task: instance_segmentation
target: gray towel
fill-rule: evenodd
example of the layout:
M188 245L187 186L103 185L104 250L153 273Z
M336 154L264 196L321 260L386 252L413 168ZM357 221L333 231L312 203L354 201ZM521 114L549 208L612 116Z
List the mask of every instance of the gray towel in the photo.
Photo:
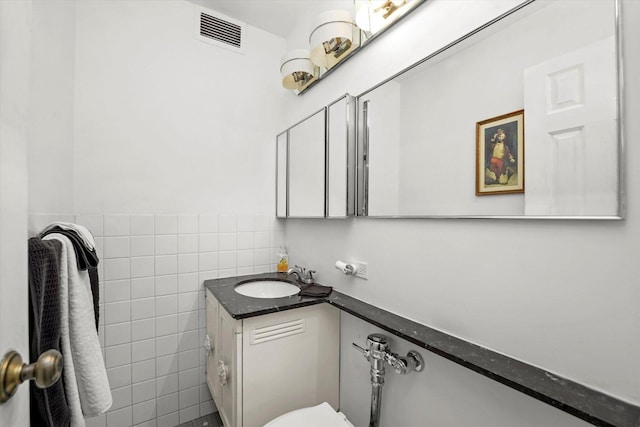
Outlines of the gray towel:
M60 350L60 331L59 270L62 247L61 243L57 241L45 241L36 237L29 239L28 243L30 308L29 312L30 328L30 359L31 363L35 362L41 353L50 349ZM34 382L30 382L31 400L31 425L38 426L64 427L70 425L70 414L64 390L62 377L58 382L46 389L40 389L35 386Z

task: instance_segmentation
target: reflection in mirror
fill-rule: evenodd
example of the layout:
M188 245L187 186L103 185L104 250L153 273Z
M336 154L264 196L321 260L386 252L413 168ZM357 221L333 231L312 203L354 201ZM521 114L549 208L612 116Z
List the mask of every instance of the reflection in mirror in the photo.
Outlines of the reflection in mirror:
M353 215L355 210L355 172L354 168L355 150L355 99L347 94L327 107L328 137L328 162L327 166L328 192L327 199L328 205L327 209L328 217L337 218Z
M617 54L617 3L613 0L536 0L511 12L488 26L358 97L360 168L359 184L367 195L359 199L358 215L374 216L513 217L528 216L617 218L621 216L619 112ZM524 133L519 142L513 131L499 150L486 146L488 156L478 165L476 125L523 109L524 113ZM524 192L488 192L481 196L475 195L476 177L490 190L515 182L516 165L521 165ZM495 136L501 128L498 123L491 131ZM491 170L505 175L491 178ZM490 134L485 143L492 143Z
M286 131L277 136L276 147L276 217L283 218L287 216L287 166L288 144L288 131Z
M325 217L325 108L316 113L289 129L288 184L288 217Z

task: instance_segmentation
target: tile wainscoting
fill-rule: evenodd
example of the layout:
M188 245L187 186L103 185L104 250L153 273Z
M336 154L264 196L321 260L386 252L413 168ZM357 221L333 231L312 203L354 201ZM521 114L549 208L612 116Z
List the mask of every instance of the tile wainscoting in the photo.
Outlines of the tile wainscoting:
M29 215L29 235L34 235L48 224L55 221L73 222L86 226L96 238L100 260L99 269L101 289L99 334L113 397L113 406L104 416L88 419L88 427L111 427L142 426L173 427L212 413L216 410L206 384L204 351L202 345L206 332L204 280L274 271L277 251L284 241L281 223L273 217L261 215L58 215L33 213Z

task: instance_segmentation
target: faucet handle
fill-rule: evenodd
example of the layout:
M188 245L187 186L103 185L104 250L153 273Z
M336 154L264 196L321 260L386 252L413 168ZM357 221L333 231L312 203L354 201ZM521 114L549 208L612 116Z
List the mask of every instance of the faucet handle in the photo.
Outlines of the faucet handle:
M314 270L309 270L308 273L309 278L312 279L313 279L313 274L314 274L318 273Z

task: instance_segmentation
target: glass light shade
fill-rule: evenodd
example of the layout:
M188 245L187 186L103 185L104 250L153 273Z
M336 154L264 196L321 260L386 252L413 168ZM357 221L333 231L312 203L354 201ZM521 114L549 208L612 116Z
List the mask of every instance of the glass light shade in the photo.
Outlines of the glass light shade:
M355 26L350 12L345 10L331 10L322 13L318 16L312 29L309 41L311 49L310 58L313 63L321 67L330 68L337 63L349 52L355 48L353 38Z
M299 89L312 79L314 76L314 65L309 58L310 54L308 50L304 49L297 49L289 52L282 57L280 70L282 78L282 84L284 88L291 90Z
M410 3L414 2L403 0L366 0L364 1L356 1L357 10L356 17L356 25L364 31L374 34L387 26L397 19L407 11Z

